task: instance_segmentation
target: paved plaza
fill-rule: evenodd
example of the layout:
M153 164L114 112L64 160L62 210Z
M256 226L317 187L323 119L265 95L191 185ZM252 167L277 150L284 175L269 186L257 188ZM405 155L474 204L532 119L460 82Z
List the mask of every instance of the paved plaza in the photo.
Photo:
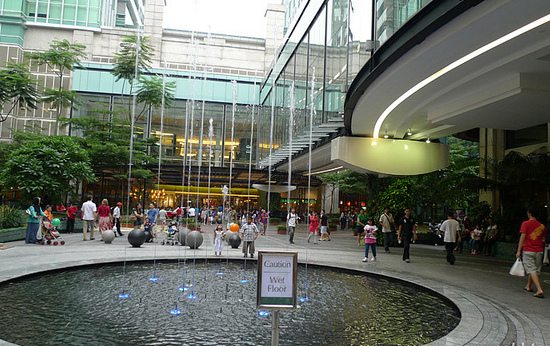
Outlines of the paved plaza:
M513 277L507 273L513 261L469 254L457 254L457 262L453 267L446 262L444 247L415 244L411 244L411 263L407 264L401 260L402 248L392 248L390 254L384 253L383 247L378 247L377 262L363 263L364 246L357 246L357 238L349 231L332 232L332 241L324 241L317 244L307 243L306 233L304 229L298 231L295 245L289 245L287 236L276 234L274 229L269 231L267 236L260 236L256 242L256 250L281 250L298 251L299 262L320 265L356 270L405 280L437 291L451 300L460 308L461 320L457 328L444 338L436 341L430 345L550 345L550 276L548 268L543 268L541 282L548 295L545 299L536 299L522 289L526 283L526 278ZM45 270L120 261L124 261L124 252L128 261L153 259L155 245L149 242L140 248L132 248L128 245L126 236L116 238L112 244L104 244L97 236L95 241L82 241L82 234L63 235L68 243L62 246L52 246L26 245L22 240L5 244L14 247L0 251L0 283ZM187 257L214 258L212 248L212 226L207 226L202 228L205 240L195 254L187 250ZM163 259L177 259L179 247L156 245L157 257ZM242 260L241 248L225 250L231 259Z

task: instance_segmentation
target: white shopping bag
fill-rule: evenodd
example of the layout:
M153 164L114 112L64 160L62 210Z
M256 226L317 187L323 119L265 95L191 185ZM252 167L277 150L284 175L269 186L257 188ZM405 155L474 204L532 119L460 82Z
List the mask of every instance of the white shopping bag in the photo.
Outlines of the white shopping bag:
M525 272L523 264L521 259L518 258L514 264L513 265L509 272L509 274L516 276L525 276Z
M544 250L544 257L543 264L550 264L550 260L549 256L550 257L548 253L550 251L550 247L545 247Z

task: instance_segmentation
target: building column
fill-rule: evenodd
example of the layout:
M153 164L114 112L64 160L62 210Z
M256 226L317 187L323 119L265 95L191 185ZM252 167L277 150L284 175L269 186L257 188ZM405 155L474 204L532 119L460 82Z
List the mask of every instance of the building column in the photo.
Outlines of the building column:
M496 168L496 164L504 158L505 146L505 134L504 130L480 128L479 151L480 163L479 172L480 178L496 179L497 175ZM486 190L481 190L479 194L479 201L481 202L485 201L491 205L495 212L500 205L500 195L498 191Z
M321 209L324 209L327 214L339 213L339 189L337 185L333 184L327 184L322 186L322 200Z

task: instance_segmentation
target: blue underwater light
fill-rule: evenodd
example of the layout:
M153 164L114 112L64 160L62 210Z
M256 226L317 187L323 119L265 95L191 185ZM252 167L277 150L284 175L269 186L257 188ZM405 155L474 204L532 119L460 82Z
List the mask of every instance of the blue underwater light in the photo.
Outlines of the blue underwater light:
M129 297L129 293L122 293L118 295L119 298L124 299L128 298Z
M181 310L177 309L174 309L170 310L170 313L173 315L179 315L181 314Z
M155 276L151 277L150 276L149 281L155 282L159 280L159 278L157 277L153 277Z
M269 312L265 310L262 310L258 312L258 315L261 317L265 317L269 315Z
M304 303L302 302L308 302L309 300L309 298L307 297L303 297L305 298L300 298L300 302Z
M186 297L189 299L195 299L198 297L196 295L192 294L191 294Z
M239 281L242 283L246 283L249 281L247 279L243 279Z

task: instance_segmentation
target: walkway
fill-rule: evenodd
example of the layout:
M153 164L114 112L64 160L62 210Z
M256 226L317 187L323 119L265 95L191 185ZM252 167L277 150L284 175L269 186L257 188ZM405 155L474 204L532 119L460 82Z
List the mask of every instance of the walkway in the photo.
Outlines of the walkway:
M356 238L348 231L335 231L331 242L307 243L304 229L299 231L294 245L288 244L287 235L278 235L273 231L268 232L268 236L258 238L256 250L291 250L299 252L299 261L304 262L307 257L309 263L356 270L398 278L424 286L441 293L453 301L460 309L462 318L457 328L446 337L436 341L430 345L550 345L550 271L544 267L541 280L547 293L546 299L536 299L523 290L527 279L509 276L508 272L512 261L459 253L455 266L447 265L443 247L412 244L411 249L411 263L407 264L401 260L402 250L394 247L389 255L378 247L378 262L363 263L364 247L358 247ZM81 234L65 235L66 245L57 247L49 246L25 245L23 241L9 243L13 248L0 251L0 283L44 270L44 263L50 263L50 269L123 260L126 237L116 238L111 246L98 240L83 242ZM126 247L128 261L153 258L154 244L146 244L140 248ZM205 240L196 255L213 257L210 226L204 228ZM178 254L177 246L157 246L157 253L160 258L175 259ZM241 249L230 249L229 258L242 259ZM7 344L0 341L0 345Z

